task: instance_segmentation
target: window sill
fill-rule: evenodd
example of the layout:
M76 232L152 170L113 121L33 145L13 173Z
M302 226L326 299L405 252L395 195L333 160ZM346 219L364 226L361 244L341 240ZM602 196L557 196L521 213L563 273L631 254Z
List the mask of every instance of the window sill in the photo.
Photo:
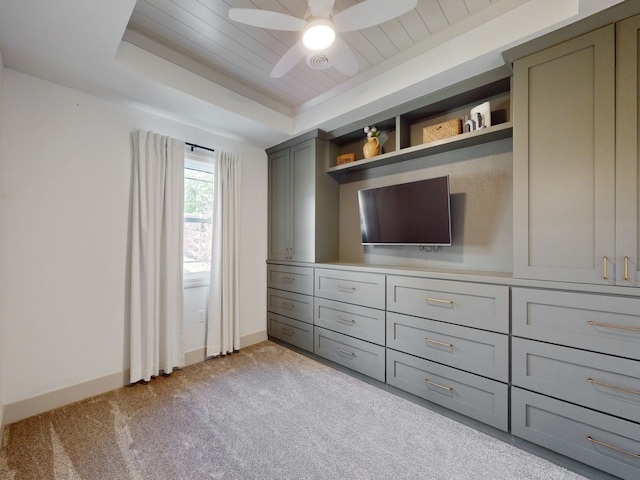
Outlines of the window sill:
M210 285L210 277L208 272L203 275L193 275L187 276L186 274L183 278L183 288L186 289L190 288L207 287Z

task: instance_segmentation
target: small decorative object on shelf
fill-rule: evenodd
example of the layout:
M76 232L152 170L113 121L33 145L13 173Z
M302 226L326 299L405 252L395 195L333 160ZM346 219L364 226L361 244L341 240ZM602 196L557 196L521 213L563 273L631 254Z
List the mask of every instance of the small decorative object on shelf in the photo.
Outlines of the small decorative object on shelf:
M469 117L465 116L464 132L466 133L491 126L491 119L490 102L484 102L484 103L471 109Z
M337 156L336 161L336 165L338 166L350 163L355 161L355 153L349 153Z
M446 138L462 133L462 120L459 118L451 120L434 125L428 126L423 128L423 143L427 143Z
M363 153L365 158L370 158L378 155L381 153L382 147L386 138L386 134L377 129L375 126L368 126L364 128L364 132L367 137L367 142L363 147Z

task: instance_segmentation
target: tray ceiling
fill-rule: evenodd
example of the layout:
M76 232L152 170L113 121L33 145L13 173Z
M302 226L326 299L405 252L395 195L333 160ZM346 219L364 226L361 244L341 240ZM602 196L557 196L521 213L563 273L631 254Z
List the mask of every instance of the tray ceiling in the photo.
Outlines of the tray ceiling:
M296 114L369 79L384 70L418 55L449 38L454 33L458 35L524 2L515 0L419 0L417 8L406 14L378 26L342 34L343 38L353 50L361 71L352 78L343 75L333 68L313 70L304 59L286 75L278 79L270 78L270 72L281 57L298 39L299 33L261 29L233 22L228 19L228 10L233 7L270 10L304 18L308 8L305 0L138 0L122 39L132 44L255 101L287 115ZM359 3L357 0L336 0L333 14Z

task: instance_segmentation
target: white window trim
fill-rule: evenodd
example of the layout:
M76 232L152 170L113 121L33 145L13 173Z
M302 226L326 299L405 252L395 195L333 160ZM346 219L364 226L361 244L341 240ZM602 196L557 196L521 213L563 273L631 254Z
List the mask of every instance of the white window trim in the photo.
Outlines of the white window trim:
M204 153L191 151L190 147L186 147L184 168L204 171L212 173L214 172L214 162L215 158L214 153ZM205 272L192 273L188 272L183 272L183 289L201 287L210 285L210 271Z

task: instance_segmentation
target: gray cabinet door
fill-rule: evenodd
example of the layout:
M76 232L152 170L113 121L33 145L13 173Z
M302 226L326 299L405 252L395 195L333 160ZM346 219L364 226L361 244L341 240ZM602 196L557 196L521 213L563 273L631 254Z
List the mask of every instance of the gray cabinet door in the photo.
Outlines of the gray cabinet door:
M290 161L289 148L269 156L268 176L269 186L268 213L269 217L268 228L268 258L272 260L287 260L289 256L288 250L290 243L291 202L290 197Z
M516 61L514 65L513 101L514 129L514 277L603 284L613 284L615 280L615 70L614 26L610 25Z
M640 66L638 61L640 36L640 14L620 22L617 26L618 48L617 52L616 117L616 280L619 285L640 287L640 247L638 239L640 238L640 175L639 124L638 120L640 93Z
M316 195L315 188L315 139L311 139L290 148L290 172L291 178L290 185L291 191L289 207L291 211L290 228L290 260L304 262L315 262L315 231L316 225L315 210Z

